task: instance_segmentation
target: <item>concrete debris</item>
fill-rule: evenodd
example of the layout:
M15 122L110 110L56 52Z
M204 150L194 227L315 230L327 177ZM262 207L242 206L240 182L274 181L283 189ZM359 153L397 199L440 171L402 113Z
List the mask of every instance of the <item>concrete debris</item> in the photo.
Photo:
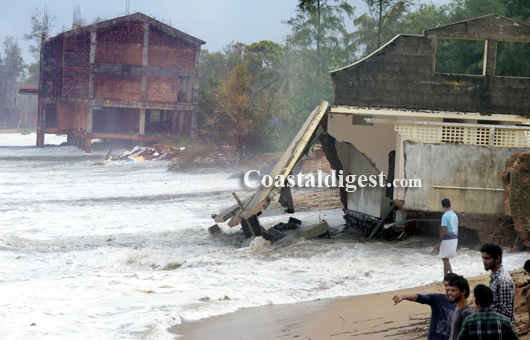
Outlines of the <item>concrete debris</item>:
M302 227L302 221L295 218L291 217L287 223L280 222L266 231L260 224L261 236L275 245L281 244L295 238L303 237L307 239L325 235L329 236L330 227L326 221L313 225Z
M208 228L208 231L211 236L222 233L221 229L220 228L217 224L214 225Z
M266 239L274 243L282 239L287 235L300 228L302 224L300 220L290 217L288 223L281 222L272 227L266 230L261 226L261 235Z
M302 222L296 218L290 217L288 223L285 223L281 222L277 224L273 227L270 229L275 229L282 232L295 230L300 228L302 224Z
M325 234L329 237L329 233L330 229L328 222L324 220L317 224L303 227L287 235L274 244L277 245L284 243L293 239L303 237L307 239L318 237Z
M135 161L152 160L172 160L180 157L182 151L183 151L187 148L179 148L155 144L155 145L149 147L143 148L139 146L135 146L133 149L123 152L121 156L112 156L112 150L110 150L105 159L112 160L131 160Z

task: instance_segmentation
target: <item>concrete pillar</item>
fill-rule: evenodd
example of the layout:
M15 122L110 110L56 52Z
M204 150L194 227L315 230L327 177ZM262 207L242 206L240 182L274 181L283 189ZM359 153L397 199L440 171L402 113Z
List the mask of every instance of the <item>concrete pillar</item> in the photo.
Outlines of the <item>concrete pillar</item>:
M187 111L185 115L184 133L187 135L190 135L191 129L191 111Z
M81 148L84 152L85 150L86 145L85 141L85 138L81 138Z
M43 148L44 147L45 135L43 132L38 132L37 135L37 145L39 148Z
M179 123L178 132L179 133L183 133L184 131L184 126L186 114L185 110L180 112L179 120L178 125Z
M192 96L190 102L191 103L195 105L199 104L198 103L199 89L199 81L200 63L201 45L196 43L195 48L196 46L195 61L195 70L192 84L193 88Z
M96 39L97 35L96 31L92 31L91 35L90 56L89 57L90 64L89 75L89 98L94 98L94 69L93 71L95 61L96 51Z
M187 81L187 87L186 102L192 104L193 102L193 96L194 84L194 80L191 76Z
M146 114L146 110L143 106L141 109L140 107L139 124L139 135L145 135L145 126Z
M43 148L44 144L45 136L44 138L45 132L44 134L45 124L46 110L42 109L40 113L40 118L39 116L40 121L38 122L39 124L37 130L37 147L42 148Z
M141 85L141 100L142 102L146 102L147 100L147 85L148 87L147 80L147 76L142 76Z
M178 113L177 111L173 111L172 113L172 117L171 122L172 120L171 129L172 132L177 131L178 125Z
M148 67L148 62L149 40L149 25L148 23L144 23L144 34L143 41L142 62L142 66L144 67ZM141 87L141 101L145 102L146 100L147 102L147 76L143 75L145 76L142 76Z
M85 141L84 145L84 149L86 153L90 153L91 151L91 140L90 138L86 138Z
M197 110L193 110L191 113L191 119L190 136L193 140L194 139L197 137Z
M93 107L90 105L89 104L87 115L87 124L86 129L87 133L92 133L93 121Z
M67 145L72 145L72 135L67 135Z
M148 23L144 23L144 30L143 45L142 64L143 67L147 67L148 65L148 61L149 41L149 25Z

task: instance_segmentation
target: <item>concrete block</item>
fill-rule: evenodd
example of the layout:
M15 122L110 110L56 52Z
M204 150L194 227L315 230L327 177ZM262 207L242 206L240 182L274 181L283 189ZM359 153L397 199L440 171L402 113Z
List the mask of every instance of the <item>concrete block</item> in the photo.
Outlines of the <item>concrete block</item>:
M211 236L222 233L221 229L220 228L217 224L214 225L208 228L208 231Z
M288 221L288 224L293 224L301 226L302 225L302 221L293 217L290 217Z
M324 219L322 222L317 224L304 227L297 230L287 235L274 244L277 245L284 243L293 239L303 237L307 239L314 238L326 233L330 231L329 224Z

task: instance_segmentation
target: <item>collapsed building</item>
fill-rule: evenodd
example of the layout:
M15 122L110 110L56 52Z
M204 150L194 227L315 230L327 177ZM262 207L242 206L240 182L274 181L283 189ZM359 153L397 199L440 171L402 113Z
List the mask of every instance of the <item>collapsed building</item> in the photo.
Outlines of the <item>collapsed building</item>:
M448 197L459 218L462 238L469 238L475 242L494 241L504 245L513 245L518 237L505 202L506 190L519 192L519 188L506 189L499 176L506 168L506 160L518 153L530 151L530 104L530 78L513 77L496 74L497 46L503 42L530 42L530 26L496 14L492 14L427 30L420 35L399 35L362 60L330 73L335 91L334 105L323 103L312 113L291 145L272 171L270 176L291 174L295 164L313 143L319 140L332 168L347 175L377 175L382 171L386 178L385 187L360 187L352 193L340 188L346 223L374 236L384 224L390 229L398 225L434 234L439 233L439 221L441 214L441 200ZM260 227L257 217L276 195L280 193L280 203L293 212L293 205L288 188L260 186L254 195L215 216L217 222L228 221L229 226L241 224L248 235L257 235ZM484 49L481 74L453 74L441 72L435 62L444 42L450 39L483 41ZM421 180L421 187L407 188L393 184L410 179Z
M77 146L90 153L91 139L116 139L137 141L141 144L158 141L164 133L184 134L194 139L196 135L200 49L205 42L140 13L125 16L70 30L44 41L41 48L37 146L43 147L45 134L68 134L68 144Z

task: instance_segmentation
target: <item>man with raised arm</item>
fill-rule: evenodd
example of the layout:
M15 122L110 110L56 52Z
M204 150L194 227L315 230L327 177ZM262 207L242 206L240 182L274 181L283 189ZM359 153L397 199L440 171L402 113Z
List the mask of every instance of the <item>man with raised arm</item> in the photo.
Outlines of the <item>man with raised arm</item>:
M468 316L474 314L474 310L469 305L467 299L470 294L470 290L468 281L462 276L456 275L453 279L449 281L447 292L447 297L450 302L454 302L456 305L456 309L453 315L451 325L451 340L455 340L458 338L458 334L460 333L463 322Z
M397 295L393 297L394 306L404 300L430 305L432 314L427 340L449 340L451 333L451 322L454 311L456 307L455 303L449 301L447 297L447 291L450 281L456 277L456 274L451 273L444 276L444 282L446 294L429 294L424 295L420 294L413 294Z

